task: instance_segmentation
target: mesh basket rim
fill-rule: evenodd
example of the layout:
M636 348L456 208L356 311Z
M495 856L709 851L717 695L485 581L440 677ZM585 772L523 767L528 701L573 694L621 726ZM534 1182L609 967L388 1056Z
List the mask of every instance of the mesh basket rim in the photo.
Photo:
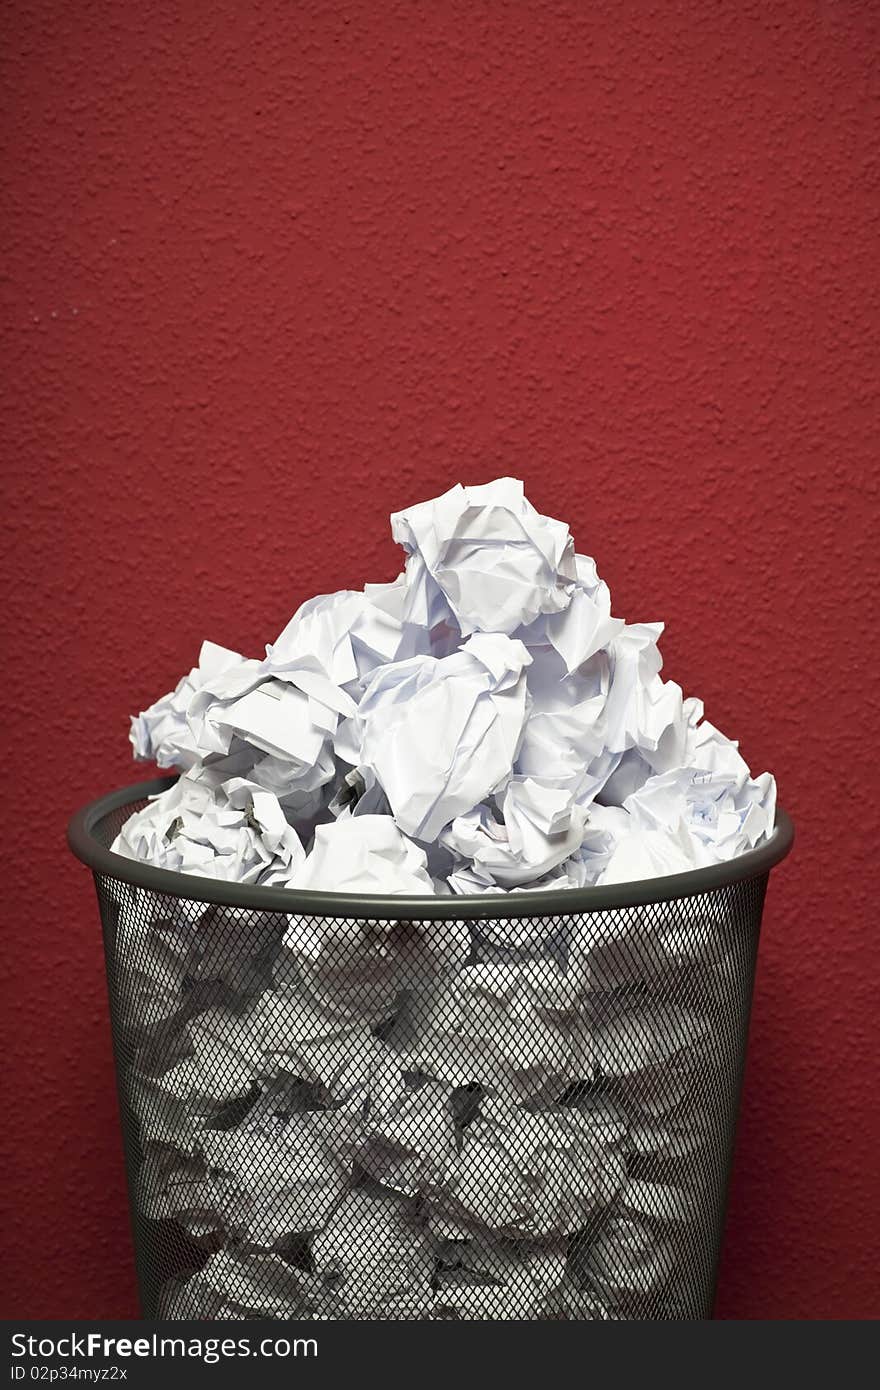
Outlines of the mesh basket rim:
M160 777L112 791L78 810L68 823L68 846L76 857L98 874L167 896L264 911L317 916L422 920L566 916L570 914L643 905L694 896L735 883L764 876L790 852L794 837L792 821L783 809L777 809L775 833L765 843L727 862L664 877L596 887L538 890L513 893L443 897L404 895L355 894L244 885L162 869L113 853L101 843L94 831L107 815L170 788L178 778Z

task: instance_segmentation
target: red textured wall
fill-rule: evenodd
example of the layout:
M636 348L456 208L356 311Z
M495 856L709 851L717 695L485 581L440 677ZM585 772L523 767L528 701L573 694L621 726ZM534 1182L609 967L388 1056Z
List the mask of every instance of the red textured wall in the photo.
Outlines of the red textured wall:
M616 611L632 619L666 619L666 668L742 746L754 769L773 768L798 829L796 851L771 882L719 1302L722 1317L876 1317L878 1088L876 1001L880 952L869 875L876 853L876 655L878 350L878 5L871 0L721 0L649 5L640 0L551 0L145 5L34 0L4 5L0 48L5 226L2 279L4 485L4 892L4 1092L4 1314L131 1315L135 1302L96 910L89 874L68 857L62 835L71 809L132 777L126 720L193 663L203 635L257 654L305 596L395 574L388 511L461 482L517 474L540 509L567 519L612 586Z

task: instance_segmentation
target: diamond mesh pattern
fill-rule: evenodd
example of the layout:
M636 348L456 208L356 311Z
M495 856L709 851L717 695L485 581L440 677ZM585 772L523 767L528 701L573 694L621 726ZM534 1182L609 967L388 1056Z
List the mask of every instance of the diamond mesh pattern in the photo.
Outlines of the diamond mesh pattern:
M710 1316L766 875L686 899L572 916L419 922L297 917L199 903L96 876L104 933L115 1053L144 1316L164 1318L481 1319L702 1318ZM102 821L97 837L108 846L134 802Z

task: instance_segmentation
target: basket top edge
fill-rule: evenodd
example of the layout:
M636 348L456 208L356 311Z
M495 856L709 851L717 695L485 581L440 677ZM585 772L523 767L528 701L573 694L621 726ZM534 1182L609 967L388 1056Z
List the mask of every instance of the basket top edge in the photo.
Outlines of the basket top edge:
M334 893L273 887L258 887L174 872L120 856L104 846L95 835L95 827L109 814L168 789L177 779L173 777L160 777L118 789L84 806L71 817L67 833L68 845L75 856L97 874L168 896L263 911L314 916L417 920L536 916L557 916L658 903L694 896L735 883L764 876L790 852L794 837L793 823L785 811L778 808L774 833L766 842L730 861L665 877L577 889L542 889L505 894L465 895L446 897Z

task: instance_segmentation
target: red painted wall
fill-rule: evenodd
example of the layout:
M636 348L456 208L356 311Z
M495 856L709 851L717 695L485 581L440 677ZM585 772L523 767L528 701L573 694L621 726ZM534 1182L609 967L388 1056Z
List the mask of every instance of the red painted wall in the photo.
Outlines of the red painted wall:
M876 851L875 660L878 378L878 20L874 0L721 0L650 6L638 0L459 0L183 5L31 0L4 5L0 49L6 219L0 298L4 379L4 718L5 1003L3 1239L4 1314L131 1315L135 1302L96 910L89 876L64 850L65 818L81 801L137 776L128 759L127 719L189 668L204 635L258 654L304 597L396 573L387 513L453 483L516 473L539 508L571 521L580 547L595 555L624 617L667 620L666 667L741 744L754 769L773 768L798 828L796 851L771 882L719 1302L722 1317L877 1317L877 989L879 947L869 874Z

